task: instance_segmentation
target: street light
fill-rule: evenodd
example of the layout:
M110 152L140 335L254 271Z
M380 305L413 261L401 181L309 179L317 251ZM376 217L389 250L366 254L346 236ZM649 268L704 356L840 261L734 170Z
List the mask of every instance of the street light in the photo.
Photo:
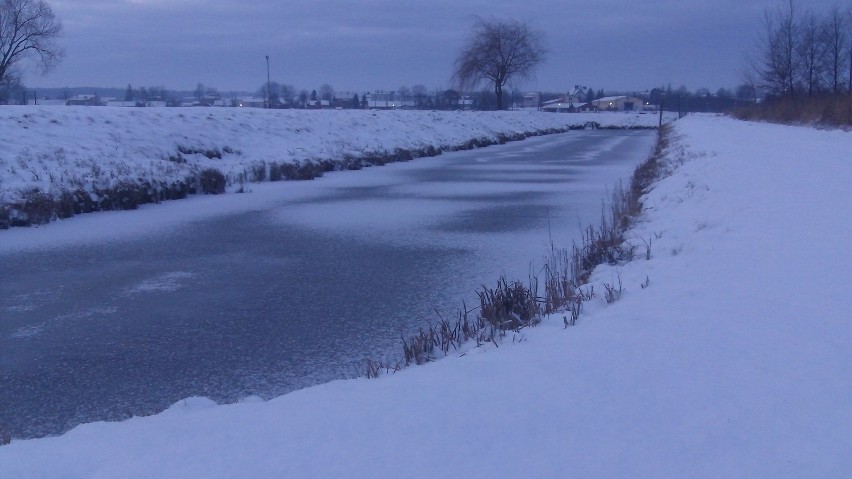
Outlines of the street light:
M271 103L270 80L269 58L269 54L264 57L266 58L267 74L267 109L271 108Z

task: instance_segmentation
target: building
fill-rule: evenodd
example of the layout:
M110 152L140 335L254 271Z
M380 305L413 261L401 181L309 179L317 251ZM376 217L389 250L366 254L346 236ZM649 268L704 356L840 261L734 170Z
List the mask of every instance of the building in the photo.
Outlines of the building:
M108 100L104 103L109 107L137 107L137 101L126 101L112 100Z
M542 103L541 110L547 112L565 113L578 111L586 103L582 103L568 100L561 97L556 99L548 101Z
M586 100L589 91L586 87L575 85L574 89L565 95L555 99L542 102L540 108L541 111L562 113L567 112L588 111L591 107Z
M27 105L55 106L63 106L67 105L66 100L60 99L31 99L27 101Z
M594 100L591 103L594 108L599 111L642 111L644 107L644 101L640 98L628 96L610 96Z
M387 92L380 91L367 94L367 106L371 109L410 109L415 107L415 102L413 96L403 97L396 92Z
M574 90L568 94L564 101L574 104L576 106L587 103L586 99L588 94L588 88L580 86L575 86Z
M529 92L524 94L523 103L523 108L539 108L541 103L541 94L538 92Z
M70 106L101 106L101 101L97 95L77 95L67 100L66 104Z
M266 102L264 98L248 97L243 97L238 99L237 104L239 107L250 108L266 108Z

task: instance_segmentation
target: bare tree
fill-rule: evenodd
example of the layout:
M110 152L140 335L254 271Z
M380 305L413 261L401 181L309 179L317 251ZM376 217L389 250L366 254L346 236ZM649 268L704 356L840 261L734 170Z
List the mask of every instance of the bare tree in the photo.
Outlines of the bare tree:
M323 100L331 102L335 96L335 92L332 86L328 84L324 84L320 86L319 93L319 98Z
M546 52L539 33L530 29L526 24L512 20L508 21L488 20L477 18L473 31L465 47L456 60L455 65L454 79L462 90L476 87L481 81L492 83L497 100L497 109L503 109L503 87L511 78L526 78L532 75L536 67L543 62Z
M736 88L735 95L737 100L750 102L755 103L757 102L757 91L753 83L748 81L741 84Z
M413 95L416 107L421 108L423 107L424 101L427 95L427 90L425 86L421 84L416 84L411 87L411 94Z
M279 97L280 85L274 81L270 81L268 82L264 82L255 92L254 96L258 98L264 98L270 107L279 105Z
M796 66L795 61L798 40L794 0L787 0L786 6L772 11L768 10L764 12L764 31L759 44L756 56L749 59L760 86L771 94L780 95L793 95L795 86Z
M397 91L398 92L403 106L405 106L405 101L410 100L411 94L411 92L409 88L405 86L401 86Z
M42 0L0 0L0 81L3 81L7 74L11 74L22 61L32 57L45 73L61 59L63 52L56 42L61 32L61 23L56 18L50 6Z
M797 63L800 76L809 96L813 96L821 88L826 67L826 33L823 25L813 13L808 12L799 25L798 41L796 45Z
M289 84L281 84L279 89L280 93L281 101L286 104L291 106L294 104L295 100L297 94L294 86Z
M0 104L13 104L16 98L21 98L25 89L18 76L8 72L0 82Z
M832 91L839 94L843 89L843 76L846 63L846 50L850 45L849 31L852 20L852 10L845 15L838 6L834 6L829 13L825 23L826 45L827 67L830 85Z

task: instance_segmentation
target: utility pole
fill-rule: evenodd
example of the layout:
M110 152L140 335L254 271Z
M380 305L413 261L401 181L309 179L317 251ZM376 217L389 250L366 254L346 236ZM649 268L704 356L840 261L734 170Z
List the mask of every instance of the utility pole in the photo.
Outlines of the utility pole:
M266 58L267 74L267 89L266 87L267 93L267 109L271 108L271 103L270 80L269 58L269 54L264 57Z

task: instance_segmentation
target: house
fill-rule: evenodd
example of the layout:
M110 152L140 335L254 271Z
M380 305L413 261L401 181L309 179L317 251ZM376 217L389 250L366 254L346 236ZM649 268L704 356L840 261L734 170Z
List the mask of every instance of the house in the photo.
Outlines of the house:
M100 106L101 104L99 97L96 95L77 95L73 97L68 99L66 103L69 106Z
M404 98L396 92L387 92L380 91L367 94L367 100L368 108L373 109L409 109L415 107L415 102L413 98Z
M575 86L574 90L568 94L564 101L571 103L577 106L586 103L586 99L588 94L588 88L580 86Z
M560 97L555 99L543 102L542 103L540 109L541 111L550 112L572 112L576 110L576 107L572 104L566 101L565 97Z
M524 94L523 101L523 108L539 108L541 101L541 94L538 92L529 92Z
M66 100L58 99L60 100L54 99L31 99L27 101L27 105L55 106L66 106Z
M238 100L238 107L255 108L266 108L266 102L264 98L247 97L243 97Z
M640 98L628 96L610 96L594 100L591 103L594 108L599 111L642 111L645 102Z
M136 107L138 102L134 101L127 101L109 100L111 101L106 101L106 106L111 107Z

